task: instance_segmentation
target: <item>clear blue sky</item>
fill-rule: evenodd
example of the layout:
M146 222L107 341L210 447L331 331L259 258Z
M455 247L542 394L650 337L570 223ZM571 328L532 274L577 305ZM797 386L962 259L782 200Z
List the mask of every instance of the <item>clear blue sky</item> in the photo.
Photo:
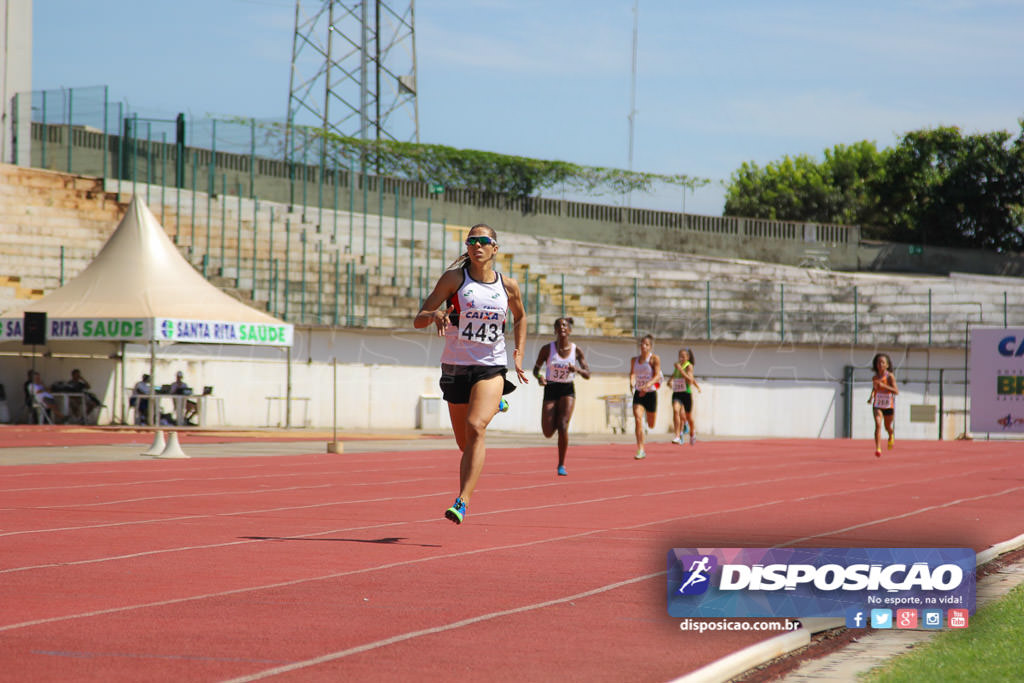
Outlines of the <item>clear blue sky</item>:
M803 0L699 2L692 0L640 0L634 170L711 177L713 185L686 198L687 212L721 214L723 199L721 184L746 160L763 165L788 154L822 155L823 149L867 139L889 147L907 130L953 124L967 131L1018 130L1017 119L1024 114L1024 3L1019 0L871 0L838 3ZM421 141L599 166L627 167L633 0L422 0L415 5ZM293 0L35 0L33 89L109 85L111 98L143 111L285 118L295 5ZM677 210L683 207L679 190L643 199L634 195L633 204Z

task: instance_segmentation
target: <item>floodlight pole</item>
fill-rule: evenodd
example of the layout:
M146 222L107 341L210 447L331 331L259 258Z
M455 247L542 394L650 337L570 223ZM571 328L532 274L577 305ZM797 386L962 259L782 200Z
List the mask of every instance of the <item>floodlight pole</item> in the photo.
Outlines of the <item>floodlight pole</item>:
M637 48L638 44L638 0L634 0L633 15L632 51L631 74L630 103L630 111L628 116L629 126L628 149L628 169L632 174L633 168L634 138L635 119L637 113L636 104L636 85L638 66ZM631 208L631 190L628 190L626 200L626 207Z

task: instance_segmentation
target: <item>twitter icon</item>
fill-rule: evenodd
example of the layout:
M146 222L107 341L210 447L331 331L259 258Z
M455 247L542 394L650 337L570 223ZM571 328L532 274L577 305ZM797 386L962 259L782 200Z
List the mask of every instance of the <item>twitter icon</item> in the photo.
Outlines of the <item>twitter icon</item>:
M892 618L892 611L889 609L871 609L871 624L872 628L881 629L888 629L893 627Z

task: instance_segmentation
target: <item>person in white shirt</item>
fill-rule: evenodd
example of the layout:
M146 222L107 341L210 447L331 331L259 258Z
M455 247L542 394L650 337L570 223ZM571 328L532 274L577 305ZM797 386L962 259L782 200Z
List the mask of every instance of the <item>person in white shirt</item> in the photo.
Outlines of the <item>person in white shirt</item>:
M135 408L135 425L145 425L150 424L149 415L149 411L150 401L147 397L152 393L149 374L143 374L141 380L134 385L132 395L129 400L129 405Z
M640 460L646 458L644 424L645 418L648 427L653 428L656 422L657 400L657 392L662 378L660 360L653 352L653 338L649 333L639 340L639 355L631 358L629 381L633 396L633 409L637 450L635 459Z
M31 371L31 380L28 384L27 391L31 392L35 402L51 415L51 421L55 424L61 424L64 420L64 416L54 396L50 393L42 382L40 373L36 371Z
M193 394L193 390L188 384L184 382L182 371L177 371L175 382L170 385L170 395L189 396ZM184 419L185 424L194 425L193 419L195 418L198 412L198 403L194 400L189 399L185 401L183 415L177 419ZM184 399L175 399L179 401Z
M556 340L540 348L533 373L544 388L541 422L543 435L548 438L558 431L558 458L557 475L566 476L565 460L568 446L568 426L574 410L575 400L574 378L577 374L584 379L590 379L590 372L582 350L569 340L573 322L572 317L561 317L554 322ZM540 369L545 366L545 373L541 376Z
M515 344L513 361L520 383L529 382L522 367L526 330L525 311L519 285L513 278L502 275L494 270L494 261L498 248L495 230L486 225L479 224L472 227L465 242L467 249L441 276L414 319L414 328L421 329L435 324L438 335L446 337L442 355L440 387L447 403L454 436L462 454L460 465L460 490L455 502L445 513L445 517L461 525L484 463L486 428L499 409L503 396L516 387L506 380L507 364L504 330L507 313L514 317L513 335Z

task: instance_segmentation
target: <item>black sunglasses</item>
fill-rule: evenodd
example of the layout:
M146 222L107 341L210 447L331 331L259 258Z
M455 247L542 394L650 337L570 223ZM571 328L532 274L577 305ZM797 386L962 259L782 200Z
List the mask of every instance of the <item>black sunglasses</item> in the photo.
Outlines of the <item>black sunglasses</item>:
M481 245L486 246L496 244L496 240L486 235L480 235L478 236L470 236L465 241L466 246Z

